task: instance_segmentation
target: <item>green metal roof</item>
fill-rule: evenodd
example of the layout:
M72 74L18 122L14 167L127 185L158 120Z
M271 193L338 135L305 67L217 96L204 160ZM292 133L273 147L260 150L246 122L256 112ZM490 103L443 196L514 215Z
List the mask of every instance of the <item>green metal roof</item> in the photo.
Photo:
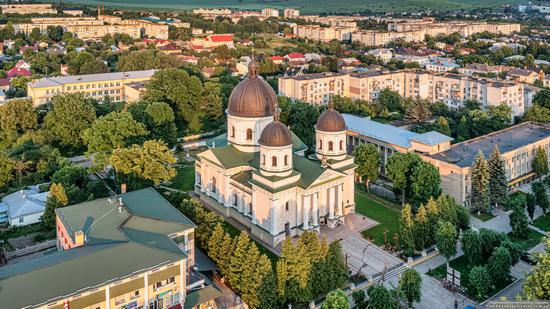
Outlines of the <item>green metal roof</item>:
M41 304L52 299L62 298L81 291L149 269L180 260L187 257L167 235L187 230L196 226L152 188L148 188L119 195L125 205L119 210L115 203L106 198L58 209L56 211L69 233L84 231L87 239L84 246L49 254L38 258L0 268L0 296L2 308L19 308Z
M184 309L190 309L201 304L214 299L222 295L222 292L214 286L209 286L202 289L196 291L192 291L187 294L184 305Z
M325 170L318 161L314 161L300 156L294 155L293 160L294 169L302 174L300 178L299 185L301 188L306 189L316 180L323 174Z
M224 147L228 145L227 137L227 133L226 133L219 135L210 139L206 142L206 145L211 148L213 148ZM308 147L295 133L291 131L291 135L293 144L293 152L303 151L308 149Z

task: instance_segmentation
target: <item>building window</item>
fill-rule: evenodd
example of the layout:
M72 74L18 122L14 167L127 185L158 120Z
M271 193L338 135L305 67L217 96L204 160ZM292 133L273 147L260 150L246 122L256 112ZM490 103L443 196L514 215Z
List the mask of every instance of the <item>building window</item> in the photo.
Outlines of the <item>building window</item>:
M265 155L262 155L262 165L265 165Z
M168 281L168 283L174 283L175 281L175 277L170 277Z
M277 166L277 158L278 157L274 156L272 158L272 166L275 167Z
M289 211L289 204L288 200L285 204L285 210L288 211Z
M214 195L216 192L216 178L214 177L212 177L211 184L211 191Z
M284 158L284 165L287 166L288 166L288 155L285 155Z
M246 139L248 140L252 140L252 129L247 129L246 132Z
M319 149L322 150L323 149L323 145L322 140L319 140Z
M23 223L24 222L24 218L22 217L19 218L19 223Z
M339 143L340 148L339 146L340 150L342 150L344 149L343 143L344 144L342 139Z
M253 213L253 207L252 203L249 203L248 205L249 215L252 215Z
M333 142L331 141L329 141L328 145L328 149L329 151L333 151Z
M235 128L236 127L232 126L231 131L231 137L234 138L235 136Z
M237 206L238 204L238 197L236 193L234 193L233 198L234 196L233 205L233 206Z

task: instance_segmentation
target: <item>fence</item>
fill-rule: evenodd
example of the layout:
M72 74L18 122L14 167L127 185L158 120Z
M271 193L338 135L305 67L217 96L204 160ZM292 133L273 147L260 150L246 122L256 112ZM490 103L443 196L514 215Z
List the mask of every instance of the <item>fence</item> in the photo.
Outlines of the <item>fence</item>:
M31 246L10 252L6 252L6 258L9 260L14 258L23 256L36 252L44 250L49 249L56 246L56 240L54 239Z

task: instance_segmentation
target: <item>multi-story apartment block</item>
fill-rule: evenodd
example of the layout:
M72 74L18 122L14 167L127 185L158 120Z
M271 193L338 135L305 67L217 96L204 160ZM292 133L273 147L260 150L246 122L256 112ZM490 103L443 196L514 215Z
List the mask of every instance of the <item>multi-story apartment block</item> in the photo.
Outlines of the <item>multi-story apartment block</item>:
M456 32L460 33L464 38L474 34L484 32L488 32L503 35L508 35L521 30L520 24L516 23L496 23L460 21L436 22L434 18L430 17L427 17L422 19L416 19L402 20L388 23L388 31L402 32L417 31L423 31L427 34L432 35L443 34L447 35Z
M265 8L261 11L264 18L277 17L279 17L279 10L274 8Z
M404 32L394 32L371 30L366 30L362 31L357 31L352 34L351 40L354 42L358 42L364 45L369 46L383 46L389 43L398 39L402 39L408 42L419 42L425 40L425 32L417 30Z
M280 95L285 96L313 104L320 105L327 104L333 95L348 96L349 88L349 74L337 73L330 73L305 74L305 75L279 78L278 89Z
M300 16L300 10L296 9L287 8L289 9L284 9L283 14L284 18L299 18Z
M447 150L423 156L423 158L436 166L440 173L442 190L455 198L459 202L469 205L471 196L471 167L478 153L482 152L487 159L494 147L498 146L505 166L506 176L509 186L512 187L526 183L537 177L532 168L532 164L537 148L543 148L548 154L550 150L550 125L531 122L525 122L520 124L470 140L453 145Z
M14 23L13 26L15 33L21 33L30 34L34 28L38 28L42 34L47 34L47 28L51 26L60 26L64 28L75 25L97 26L105 24L103 22L93 17L46 17L44 18L32 18L30 23Z
M103 100L107 96L114 101L126 101L135 100L135 95L127 95L125 85L136 82L144 82L149 81L153 76L156 70L147 70L143 71L135 71L95 74L71 76L51 77L45 77L29 82L27 88L27 93L35 106L41 104L48 102L54 96L58 94L75 93L84 93L85 96L93 98L97 100Z
M482 63L470 63L472 64L468 64L464 67L457 69L460 74L468 75L469 76L477 74L491 74L498 75L501 71L502 73L503 69L502 66L492 66Z
M57 10L53 9L51 4L6 4L4 5L0 5L0 9L1 9L3 14L23 14L21 15L28 14L57 14Z
M93 39L98 39L103 37L106 35L113 35L117 33L122 33L127 34L132 38L136 39L141 37L141 27L137 25L70 25L66 27L66 30L72 33L77 37L84 40Z
M0 296L3 308L30 308L51 309L74 308L203 308L210 307L221 292L216 288L199 271L196 262L203 254L195 256L194 235L195 224L181 213L152 188L148 188L119 195L115 198L105 198L57 209L56 214L57 252L0 268Z
M62 12L63 14L75 16L82 16L84 14L83 10L79 9L74 9L70 8L68 9L64 9Z
M403 95L405 94L405 73L403 72L390 73L387 71L383 72L377 71L369 71L361 73L350 73L349 82L350 87L349 94L351 98L365 100L371 102L377 99L381 91L385 89L389 89Z
M323 27L316 25L294 25L293 28L293 32L295 36L321 42L329 42L333 40L343 41L351 39L351 35L356 29L355 27L335 26L327 27Z

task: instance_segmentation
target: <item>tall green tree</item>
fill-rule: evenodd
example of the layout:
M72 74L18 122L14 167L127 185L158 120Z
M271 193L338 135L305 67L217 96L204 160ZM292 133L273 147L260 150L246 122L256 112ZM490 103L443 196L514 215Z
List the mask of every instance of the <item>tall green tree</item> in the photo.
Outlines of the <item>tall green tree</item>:
M325 266L326 271L328 274L327 278L328 280L327 290L322 292L326 293L328 289L329 290L344 287L348 280L348 271L345 260L344 253L341 246L340 242L336 241L330 243L326 257Z
M31 100L27 99L14 99L0 105L0 126L1 132L0 136L9 137L14 135L23 133L27 130L34 129L37 127L37 115L34 110Z
M367 189L369 188L369 183L374 181L378 178L379 174L380 159L380 155L377 148L372 144L361 144L353 149L353 154L357 167L355 171L365 182Z
M457 127L456 134L457 132L457 142L461 142L470 139L471 134L470 133L470 129L468 121L466 117L462 116Z
M420 123L428 121L432 115L430 109L430 104L431 104L428 100L417 98L418 99L407 100L405 105L406 107L406 114L405 118L410 121L414 123Z
M405 204L402 209L401 214L399 225L399 230L400 242L406 255L410 256L414 253L414 249L415 245L413 234L414 224L411 205Z
M471 168L471 188L472 186L471 195L471 208L476 211L489 212L489 176L490 178L487 162L484 157L483 153L479 152L475 159L473 164Z
M550 300L550 276L547 274L550 274L550 239L547 238L545 242L545 251L538 256L539 262L532 268L531 273L526 276L523 285L523 296L528 300Z
M440 183L441 182L438 169L431 163L424 161L419 161L412 169L410 178L411 194L410 199L413 204L417 206L428 201L430 197L438 196L441 194Z
M513 211L510 215L510 224L512 228L511 235L518 238L527 238L528 236L529 226L528 228L529 222L528 218L525 212L525 205L514 205Z
M413 233L415 240L416 248L420 249L424 249L427 245L431 243L430 237L430 223L427 210L425 206L421 205L418 210L414 218L414 226Z
M367 293L369 297L367 309L394 309L397 307L395 303L394 299L390 292L384 286L379 284L375 284L368 288Z
M413 303L420 302L422 293L422 279L419 273L415 270L411 268L407 268L403 273L399 280L399 284L398 289L403 295L408 304L408 307L411 308L413 307Z
M214 262L219 266L220 259L222 255L226 255L229 253L220 251L222 247L223 240L226 233L223 228L221 224L218 224L215 228L208 240L208 255L212 260Z
M550 207L550 203L548 199L548 194L547 196L545 185L541 182L535 182L530 186L532 186L532 190L536 200L537 205L542 209L545 214Z
M449 126L449 124L446 118L442 116L440 116L437 120L435 130L445 135L450 136L451 136L451 130Z
M83 145L82 132L89 127L96 119L96 114L92 102L79 93L72 94L57 95L52 98L53 107L52 111L47 114L44 119L44 126L49 136L55 141L59 142L62 146L70 148L79 148Z
M533 222L536 205L537 204L535 195L531 193L528 193L526 196L526 207L531 222L532 220Z
M540 177L545 175L548 174L549 170L548 163L548 156L546 152L543 147L538 147L535 153L535 156L533 160L532 167L534 172L536 173L537 177Z
M510 270L512 263L512 259L509 252L506 248L502 247L495 248L488 261L487 266L487 270L491 275L494 283L499 282L508 282L510 274Z
M387 174L389 178L393 181L393 185L394 189L399 190L402 195L402 203L404 204L407 196L410 196L411 186L410 178L411 178L413 167L421 161L421 157L416 154L406 153L397 153L389 158L388 163L386 167Z
M325 300L321 306L321 309L349 309L350 307L349 301L347 296L346 296L342 290L338 289L338 290L331 291L331 292L327 294Z
M470 270L469 276L468 289L472 295L475 295L475 298L479 301L484 300L486 295L492 287L491 277L485 266L475 266Z
M477 231L469 229L465 231L462 235L462 247L464 254L468 260L470 264L476 265L481 263L482 253L482 242L479 234Z
M489 195L490 205L499 205L501 206L505 204L507 199L508 183L506 177L505 168L504 163L500 155L500 152L497 145L495 145L488 161L489 181Z
M68 199L64 189L63 185L57 183L53 183L50 187L49 194L46 203L43 215L42 214L41 220L46 227L50 229L54 229L56 225L56 218L55 209L66 206L68 203Z
M237 238L234 239L234 251L232 252L228 267L228 272L227 277L231 286L235 289L240 291L242 288L244 278L243 273L247 267L252 267L246 264L248 254L250 253L250 248L251 244L250 239L248 235L245 231L242 231Z
M6 154L4 152L0 152L0 189L1 189L9 183L13 178L14 163L12 159Z
M457 237L457 232L455 226L449 222L444 222L440 221L438 224L437 229L435 234L435 238L438 250L446 258L448 262L451 257L455 255L457 251L456 247L457 245L456 241Z

